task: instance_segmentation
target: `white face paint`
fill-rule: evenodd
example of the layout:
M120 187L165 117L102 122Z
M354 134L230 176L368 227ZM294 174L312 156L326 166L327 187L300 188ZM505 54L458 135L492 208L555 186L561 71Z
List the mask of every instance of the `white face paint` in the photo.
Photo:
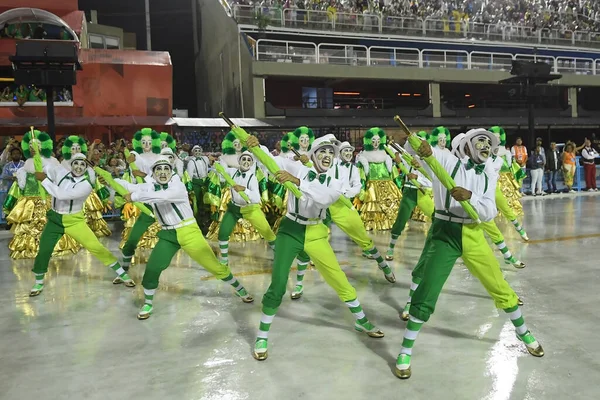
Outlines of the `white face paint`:
M352 160L353 156L353 150L350 148L346 147L341 150L340 155L341 159L345 162L349 162Z
M444 133L440 133L438 136L438 146L441 150L442 149L446 148L447 140L446 134Z
M477 135L470 140L471 157L476 164L482 164L488 159L491 154L492 150L492 144L490 138L485 135Z
M71 147L71 154L74 154L81 153L81 147L78 143L74 143Z
M201 148L197 148L193 150L192 153L195 156L193 157L198 157L202 156L202 150Z
M233 146L235 150L237 153L241 152L242 148L242 145L239 139L235 139L233 142Z
M244 172L248 171L252 166L254 162L253 158L251 156L247 155L242 155L239 161L240 169L243 173Z
M168 143L165 141L161 141L161 149L163 149L167 147L168 147Z
M141 140L141 145L144 153L146 153L151 152L152 148L152 138L149 136L143 136Z
M160 184L165 184L169 182L171 178L172 174L172 168L170 165L162 164L157 166L153 169L153 176L154 180Z
M78 160L74 160L71 164L71 171L73 176L78 177L82 176L85 173L87 166L85 161L77 159Z
M174 165L175 158L173 154L168 154L166 155L171 165L171 166L175 166Z
M300 150L304 151L308 151L308 149L310 145L310 139L309 135L305 134L301 134L299 138L299 144Z
M378 150L381 143L381 139L378 135L374 135L376 136L373 136L372 141L373 148L374 150Z
M500 134L496 132L493 132L494 136L498 139L498 143L500 143ZM497 147L493 149L493 154L496 155L498 154L500 146Z
M318 149L313 155L312 157L315 168L320 172L325 172L333 165L333 161L335 154L333 146L323 146Z

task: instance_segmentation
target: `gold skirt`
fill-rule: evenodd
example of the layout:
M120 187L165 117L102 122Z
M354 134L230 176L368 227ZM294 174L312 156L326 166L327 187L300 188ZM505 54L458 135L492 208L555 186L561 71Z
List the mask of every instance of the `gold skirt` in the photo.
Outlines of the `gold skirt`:
M104 210L104 206L101 200L95 192L92 192L86 200L84 207L84 213L86 217L87 224L97 237L101 237L110 236L112 233L102 215L102 213Z
M390 230L396 219L402 195L399 189L392 180L372 180L367 182L366 192L364 198L358 210L360 214L367 231L374 230Z
M158 234L161 229L159 222L155 222L149 226L138 242L137 249L153 249L158 241ZM129 212L121 213L129 216L124 223L124 228L122 232L120 246L121 250L123 248L136 221L141 212L139 209L131 204L127 204L124 206L129 208Z
M498 184L509 205L514 212L516 216L520 216L524 214L522 205L520 201L522 195L519 190L519 185L511 172L500 172L498 180ZM499 212L499 217L501 214Z
M7 221L11 226L11 231L14 235L8 246L10 251L10 257L13 259L32 259L37 256L39 249L39 240L46 223L46 213L50 206L49 200L44 201L38 196L27 196L19 199L11 212L7 217ZM52 256L57 257L77 253L81 247L70 235L63 235L55 247Z
M243 219L239 219L230 237L230 242L238 242L253 241L261 239L259 234L249 221ZM222 195L219 210L219 218L217 222L213 221L210 226L207 235L207 239L215 241L218 240L218 234L221 221L227 210L227 206L231 200L231 190L225 189Z

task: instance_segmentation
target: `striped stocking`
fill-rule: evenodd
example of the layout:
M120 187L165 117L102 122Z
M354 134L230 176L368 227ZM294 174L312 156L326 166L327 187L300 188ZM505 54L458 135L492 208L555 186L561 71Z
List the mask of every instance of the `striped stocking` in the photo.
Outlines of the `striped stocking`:
M396 243L400 235L394 234L392 234L391 237L389 245L389 249L392 250L394 250Z
M379 269L381 269L387 277L388 276L392 274L392 273L391 269L388 264L381 255L378 250L374 245L371 249L367 250L367 252L370 256L370 258L374 259L377 261Z
M220 253L220 260L221 264L229 265L228 264L228 246L229 242L227 241L219 241Z
M122 258L121 265L124 271L126 272L129 270L133 256L125 256L123 253Z
M303 286L303 281L305 273L308 267L309 262L304 262L298 261L297 264L296 285L297 286Z
M504 241L501 241L497 243L494 243L501 252L505 260L510 260L512 256L512 255L510 251L506 245Z
M410 315L404 335L401 349L400 354L412 355L412 350L415 341L422 326L424 322Z
M237 294L241 297L244 297L248 295L247 291L246 290L242 284L230 273L226 278L220 279L224 282L230 285L235 289Z
M520 336L524 335L528 330L523 317L521 311L518 306L514 306L514 307L503 310L508 314L511 321L515 327L516 332Z
M131 279L128 275L125 269L117 262L115 262L115 263L109 266L123 281L130 281Z

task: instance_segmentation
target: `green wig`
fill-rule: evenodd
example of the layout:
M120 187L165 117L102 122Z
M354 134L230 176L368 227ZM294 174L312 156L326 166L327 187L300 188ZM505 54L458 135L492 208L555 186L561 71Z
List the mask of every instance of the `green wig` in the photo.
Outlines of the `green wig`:
M384 150L387 142L387 138L385 132L379 128L375 127L368 130L365 134L363 138L363 142L364 150L367 151L380 150ZM377 135L380 139L380 143L377 149L374 148L372 142L373 137Z
M286 153L290 151L290 142L292 135L293 137L293 132L289 132L285 134L280 142L281 151L282 153Z
M233 143L236 139L235 135L230 131L224 138L221 146L223 155L224 154L232 155L236 154L236 151L233 145ZM247 151L247 147L242 147L241 152Z
M494 126L490 128L489 131L499 136L501 146L505 146L506 144L506 133L504 129L502 127L498 126Z
M299 138L304 134L308 135L309 139L309 145L307 150L310 150L315 138L313 131L309 128L305 126L301 126L294 131L289 135L290 139L288 142L295 150L300 150Z
M161 146L162 146L162 142L166 142L168 147L175 153L176 151L176 141L169 133L165 132L161 132L160 135Z
M71 149L74 144L78 144L81 148L81 153L86 155L88 150L86 142L82 137L75 135L71 135L65 140L61 149L62 155L65 160L70 160L73 154Z
M423 139L426 139L426 141L428 137L428 133L425 131L419 131L417 134L417 136Z
M451 137L450 132L448 128L441 126L437 126L439 127L434 128L429 136L427 140L431 146L437 146L438 142L438 138L441 133L445 134L446 138L446 148L451 149Z
M40 148L40 152L42 156L48 158L52 156L53 147L53 143L51 138L47 133L36 130L34 130L35 138L41 143ZM23 153L26 158L31 158L32 154L31 155L30 143L32 139L31 131L25 132L25 134L21 143Z
M160 137L159 133L154 130L150 128L143 128L143 129L135 133L132 142L134 150L139 154L143 154L143 150L141 141L144 136L150 136L152 140L152 153L156 154L160 154L161 148Z

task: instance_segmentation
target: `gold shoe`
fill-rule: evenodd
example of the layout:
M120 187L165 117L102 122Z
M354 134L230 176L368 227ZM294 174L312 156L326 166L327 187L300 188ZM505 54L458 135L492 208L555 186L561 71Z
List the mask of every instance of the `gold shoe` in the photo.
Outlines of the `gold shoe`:
M355 322L355 330L359 332L367 334L369 337L376 338L383 338L384 334L379 328L375 327L374 327L370 330L368 330L357 322Z
M244 303L250 303L254 302L254 298L249 294L241 298Z
M43 290L33 290L31 291L30 292L29 297L34 297L39 295L42 291Z
M398 378L403 379L409 379L411 376L411 367L410 367L407 369L398 369L396 366L395 370L395 374Z
M404 321L408 321L410 317L410 316L409 312L405 311L402 311L400 318Z
M303 292L292 292L290 296L292 300L296 300L301 298Z
M545 353L541 345L540 344L537 348L533 349L529 348L531 347L526 346L527 350L532 356L539 357L543 357Z
M135 282L131 279L132 280L123 281L126 287L134 287L136 286ZM114 281L113 282L114 284Z
M519 306L523 306L524 304L524 302L520 299L522 298L518 298L518 304Z
M385 279L390 283L395 283L396 281L395 274L394 276L393 271L391 275L386 275L384 274Z
M120 276L118 276L111 282L116 285L116 284L120 284L124 283L124 282Z
M255 351L253 351L253 358L259 361L263 361L267 359L268 357L268 351L263 352L259 353Z
M392 261L394 257L390 255L386 255L385 258L385 260L390 261Z
M138 312L137 319L140 320L145 320L149 318L151 314L150 313L140 314Z

